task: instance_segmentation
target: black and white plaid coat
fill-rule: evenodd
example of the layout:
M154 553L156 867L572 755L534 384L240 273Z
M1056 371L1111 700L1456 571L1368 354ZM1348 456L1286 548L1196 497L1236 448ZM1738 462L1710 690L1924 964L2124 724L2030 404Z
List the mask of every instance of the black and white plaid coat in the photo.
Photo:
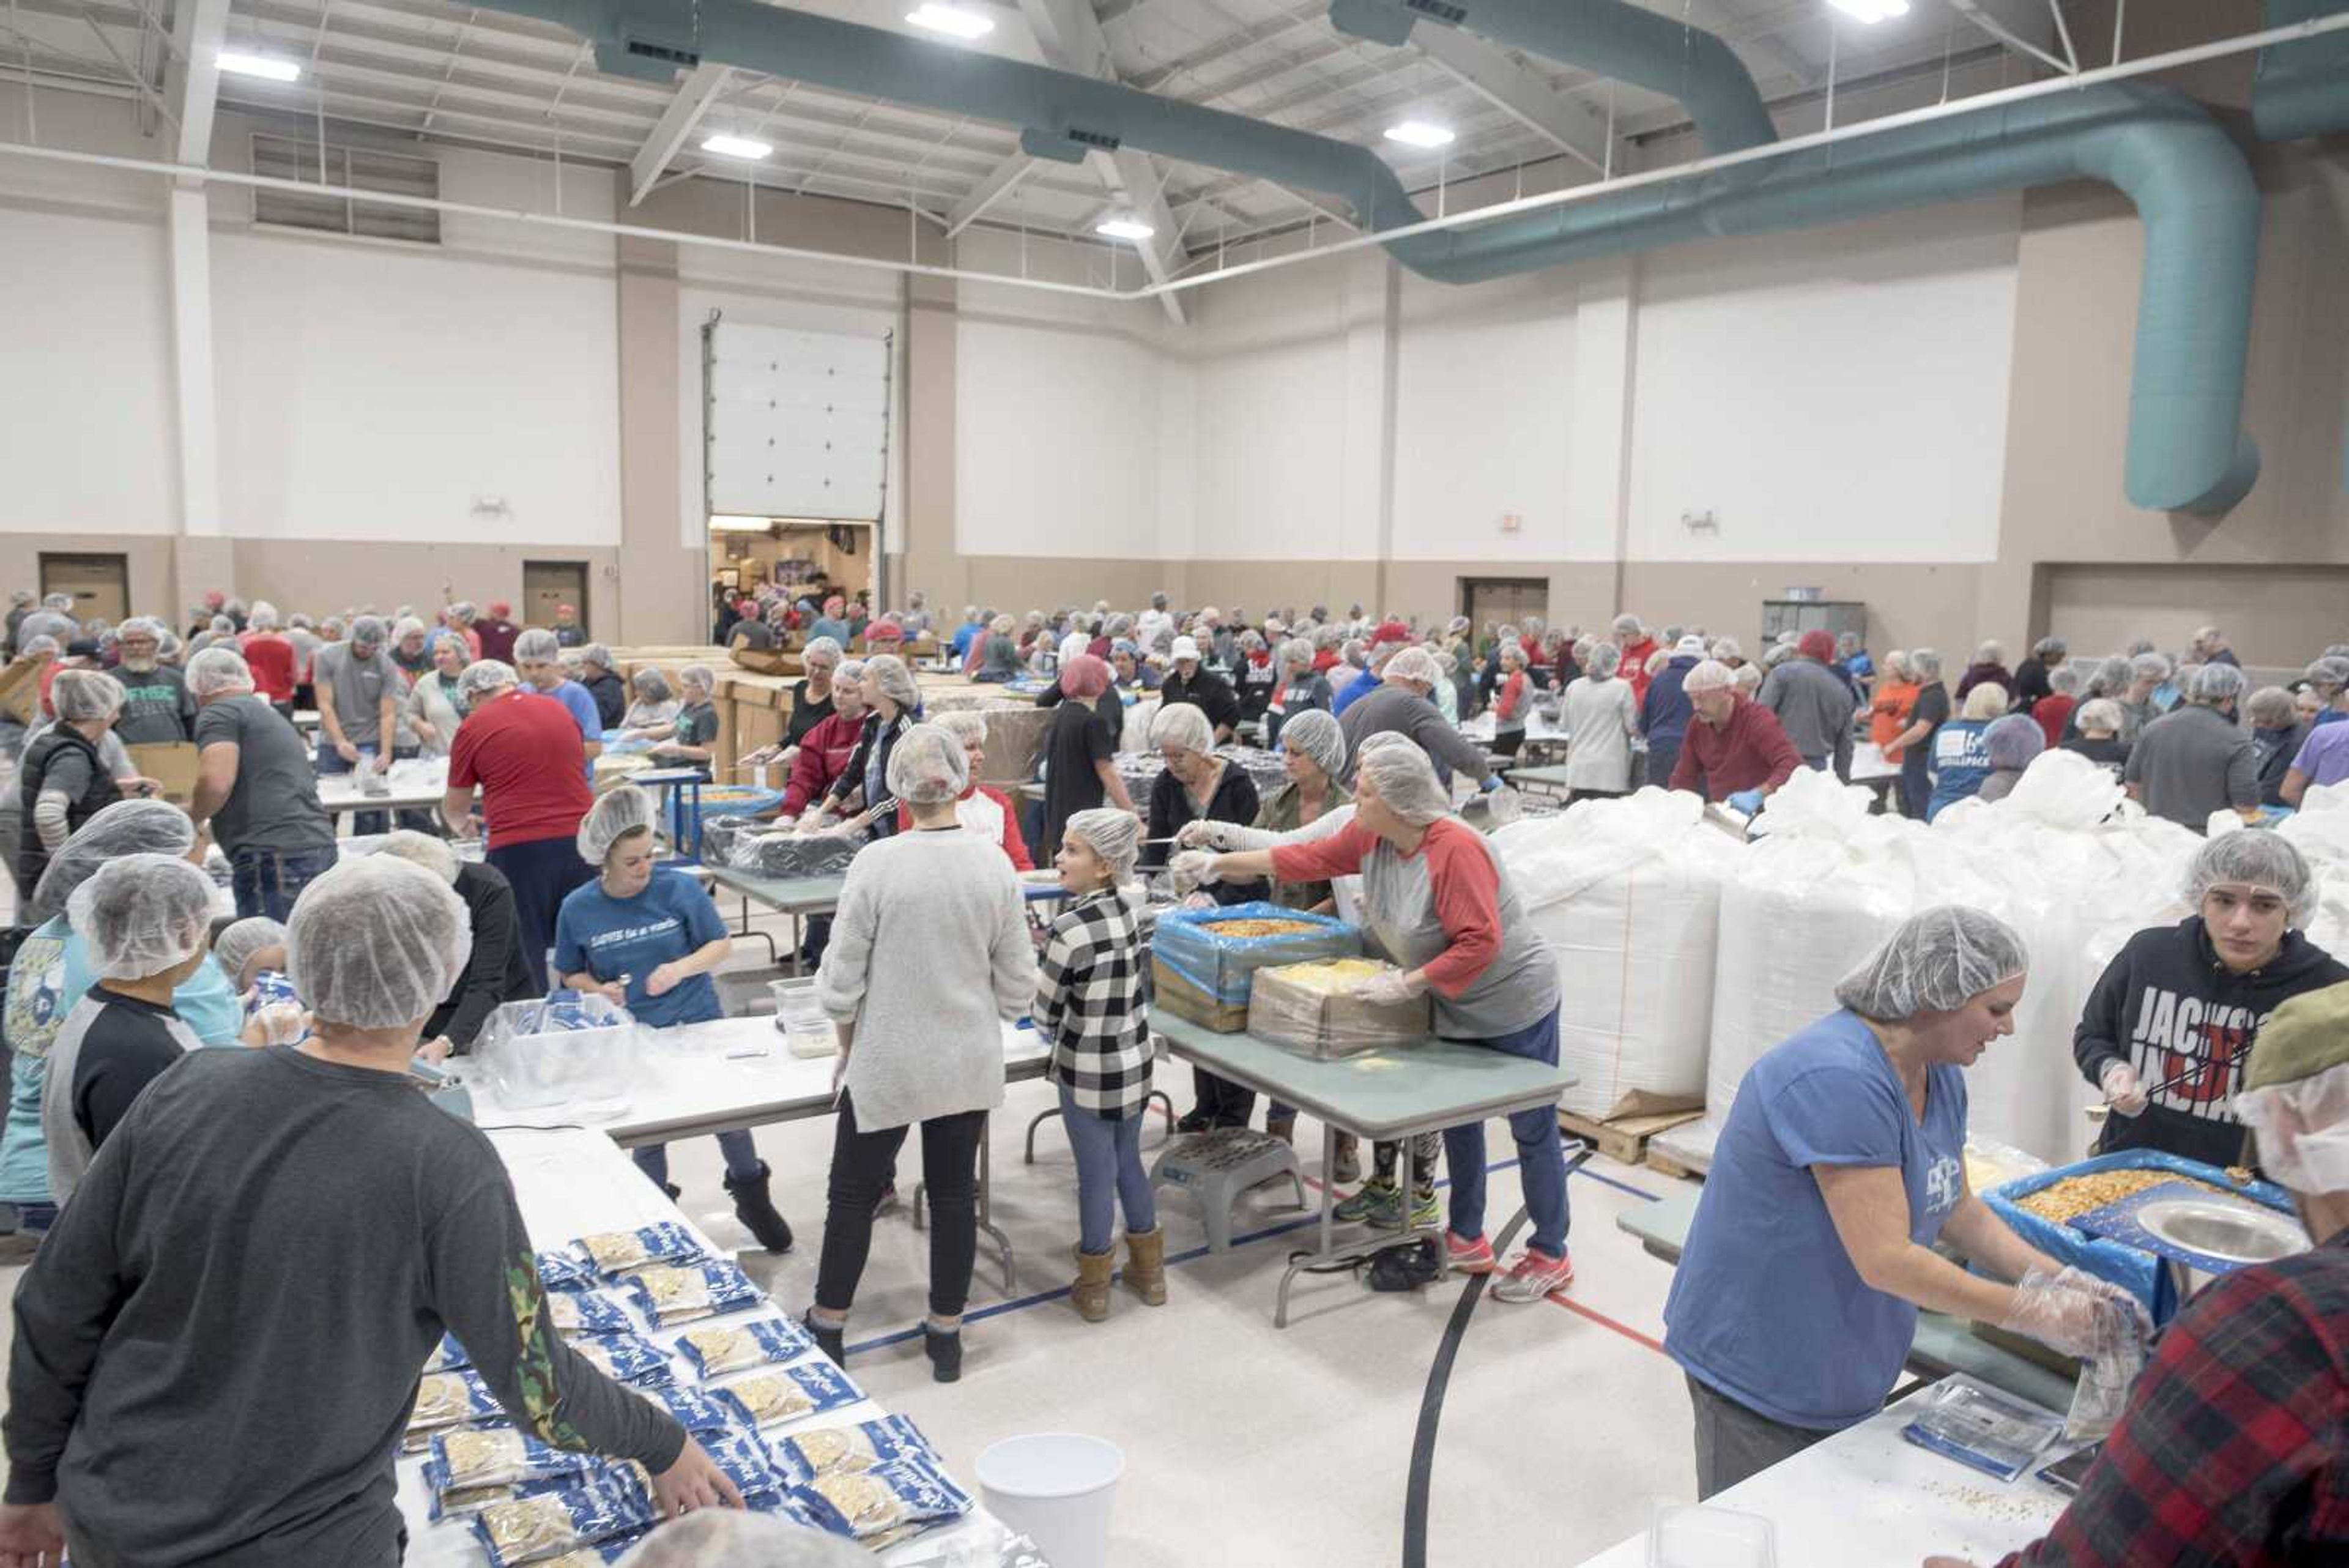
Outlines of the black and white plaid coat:
M1068 1086L1077 1107L1115 1120L1142 1113L1151 1087L1153 1054L1143 988L1144 955L1133 913L1114 890L1092 895L1064 910L1055 920L1040 962L1038 994L1031 1016L1036 1029L1052 1044L1051 1067L1056 1081Z

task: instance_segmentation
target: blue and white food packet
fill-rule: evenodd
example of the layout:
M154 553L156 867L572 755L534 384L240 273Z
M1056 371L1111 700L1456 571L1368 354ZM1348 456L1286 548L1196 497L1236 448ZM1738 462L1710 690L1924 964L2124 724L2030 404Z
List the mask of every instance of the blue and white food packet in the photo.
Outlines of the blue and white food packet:
M423 1478L434 1495L431 1516L436 1520L450 1512L470 1511L515 1496L514 1488L532 1482L568 1482L589 1475L603 1462L592 1455L558 1449L512 1428L480 1429L460 1428L435 1434L423 1469Z
M548 1290L591 1290L604 1282L592 1263L584 1256L569 1248L538 1251L534 1260L542 1283Z
M806 1487L820 1476L843 1471L868 1470L903 1459L918 1458L942 1469L935 1451L909 1418L896 1415L854 1425L822 1427L774 1440L772 1449L775 1459L794 1487Z
M639 1386L675 1383L676 1377L669 1355L660 1347L631 1333L575 1339L569 1346L605 1376L622 1383Z
M557 1332L566 1337L636 1334L637 1324L616 1299L602 1291L550 1291L547 1295L550 1319Z
M649 1266L629 1274L626 1282L638 1308L657 1326L745 1310L765 1303L766 1294L732 1262L716 1261L686 1267Z
M254 982L243 997L245 1015L248 1021L264 1007L281 1002L300 1005L300 997L289 975L275 970L264 970L257 972Z
M424 1371L429 1374L467 1367L471 1366L469 1355L452 1334L445 1334L424 1365Z
M427 1374L420 1378L418 1396L407 1427L406 1443L410 1449L422 1448L434 1431L461 1425L508 1424L504 1413L484 1382L470 1368Z
M599 1273L610 1279L652 1265L682 1266L711 1261L708 1252L684 1226L673 1221L665 1221L626 1231L599 1232L579 1237L570 1250L585 1256Z
M782 1319L762 1319L730 1326L711 1325L687 1330L677 1344L703 1381L763 1366L788 1365L817 1350L814 1341L797 1324Z
M657 1521L659 1511L649 1488L633 1474L616 1472L573 1486L489 1506L472 1517L470 1524L495 1568L513 1568L644 1531Z
M745 1407L737 1398L720 1397L718 1390L680 1385L657 1385L637 1390L641 1396L674 1417L689 1434L698 1438L746 1428L751 1425Z
M972 1509L972 1499L927 1460L910 1456L862 1470L839 1470L818 1476L806 1486L793 1489L792 1498L823 1529L878 1551L917 1533L963 1519Z
M713 1386L707 1391L733 1404L742 1411L741 1426L762 1428L780 1426L850 1406L863 1399L864 1394L833 1364L821 1358L792 1366L764 1371Z

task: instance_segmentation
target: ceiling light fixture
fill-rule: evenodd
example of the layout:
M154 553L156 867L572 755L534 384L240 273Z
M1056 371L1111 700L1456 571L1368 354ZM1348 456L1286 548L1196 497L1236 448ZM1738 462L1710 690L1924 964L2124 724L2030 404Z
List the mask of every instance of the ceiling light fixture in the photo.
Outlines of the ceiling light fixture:
M766 517L713 514L709 521L709 529L715 533L764 534L771 530L774 520Z
M1829 0L1829 4L1836 9L1865 24L1873 24L1907 15L1910 8L1909 0Z
M1134 218L1117 217L1106 220L1096 226L1096 233L1110 238L1138 242L1148 240L1155 234L1154 227L1149 223Z
M766 159L773 151L771 144L748 138L721 133L709 136L700 145L702 151L722 156L755 160Z
M1455 139L1455 133L1449 128L1413 119L1388 128L1384 133L1387 140L1420 149L1432 150L1450 145Z
M949 5L926 2L905 16L909 24L963 40L974 40L991 32L995 26L993 19L982 14Z
M216 54L215 62L218 68L231 73L282 82L289 82L298 79L302 69L295 62L274 57L223 49Z

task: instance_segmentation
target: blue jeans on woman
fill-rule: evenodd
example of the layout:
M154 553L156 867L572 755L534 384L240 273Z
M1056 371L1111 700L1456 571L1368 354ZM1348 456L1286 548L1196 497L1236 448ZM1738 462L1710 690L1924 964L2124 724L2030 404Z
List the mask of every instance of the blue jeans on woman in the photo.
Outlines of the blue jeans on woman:
M246 846L231 855L232 884L237 917L243 919L264 917L284 922L289 919L293 906L306 885L334 867L338 861L336 849L289 852Z
M1507 1119L1518 1151L1522 1187L1533 1230L1530 1245L1549 1257L1564 1256L1569 1220L1563 1145L1555 1106L1545 1106L1511 1115ZM1484 1234L1486 1179L1485 1127L1481 1121L1444 1130L1443 1136L1450 1179L1449 1228L1464 1240ZM1559 1058L1558 1011L1555 1006L1544 1018L1529 1027L1497 1038L1459 1042L1556 1065Z
M1096 1256L1109 1252L1114 1245L1112 1227L1115 1208L1123 1206L1128 1233L1145 1233L1156 1229L1154 1196L1141 1158L1140 1137L1147 1109L1121 1119L1110 1119L1077 1105L1070 1086L1063 1085L1059 1089L1062 1121L1077 1164L1081 1251Z
M722 1154L728 1177L739 1182L755 1179L765 1174L766 1168L756 1151L751 1133L745 1128L715 1134ZM631 1154L636 1165L655 1184L667 1188L668 1166L666 1144L637 1147Z

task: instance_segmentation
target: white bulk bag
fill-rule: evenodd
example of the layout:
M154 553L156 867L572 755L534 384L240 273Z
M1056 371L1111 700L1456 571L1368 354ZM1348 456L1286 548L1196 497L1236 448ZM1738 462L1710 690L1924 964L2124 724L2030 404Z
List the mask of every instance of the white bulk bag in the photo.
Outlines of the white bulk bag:
M2319 878L2320 898L2318 909L2306 926L2304 935L2337 958L2349 952L2349 784L2312 786L2305 792L2299 810L2273 829L2290 840L2310 862Z
M1570 1112L1598 1119L1695 1106L1704 1096L1721 881L1745 852L1736 839L1703 820L1703 805L1694 794L1646 788L1627 798L1581 801L1557 817L1522 820L1491 836L1527 914L1555 954L1559 981L1561 1063L1578 1078L1560 1102Z

